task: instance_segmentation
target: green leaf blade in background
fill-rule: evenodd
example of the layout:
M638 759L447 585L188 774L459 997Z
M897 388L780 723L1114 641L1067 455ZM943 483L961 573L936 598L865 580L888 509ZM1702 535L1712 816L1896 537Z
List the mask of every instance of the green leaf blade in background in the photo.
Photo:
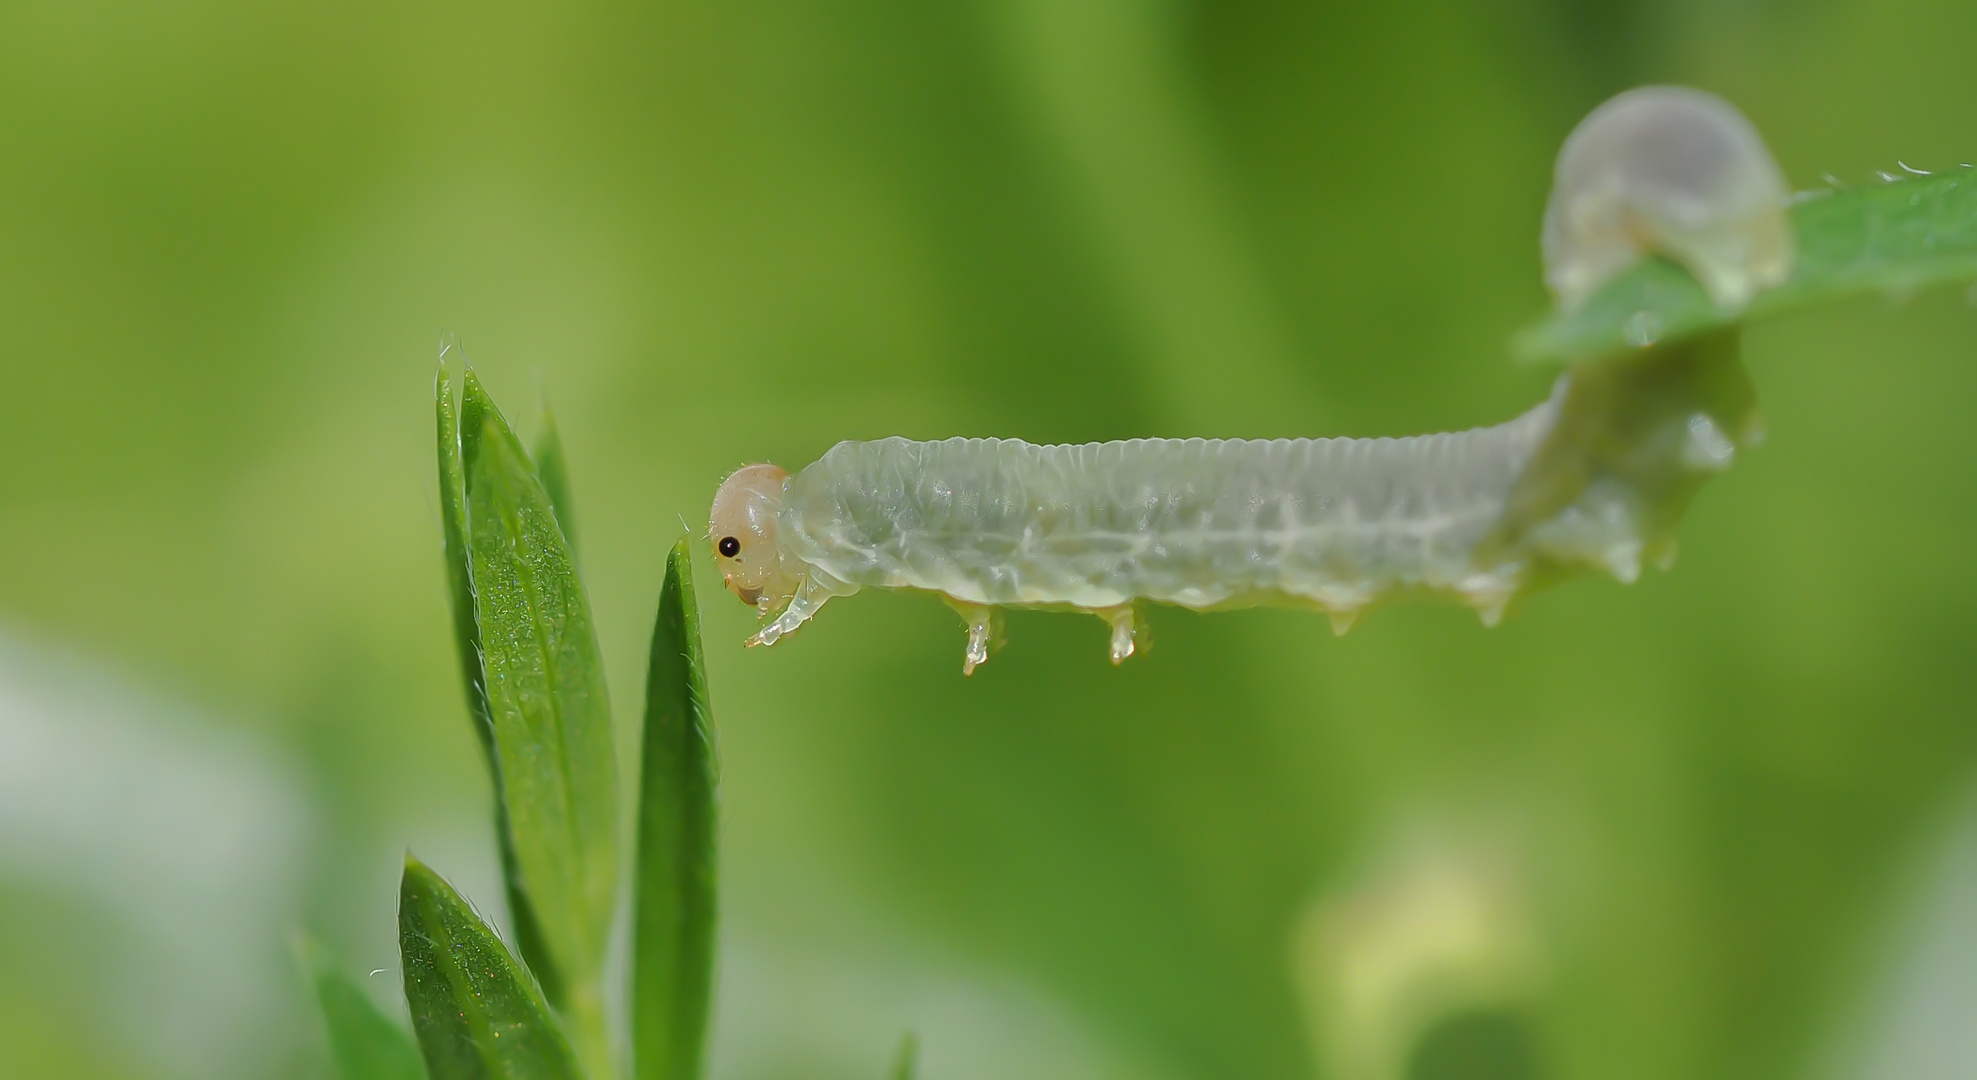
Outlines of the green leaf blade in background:
M711 992L716 906L716 762L687 539L682 539L670 552L651 644L642 757L633 953L632 1044L636 1080L693 1080L700 1075Z
M436 387L436 417L441 511L454 635L474 732L484 755L494 793L495 830L506 896L520 953L552 1002L564 1000L564 984L526 890L513 840L487 696L467 536L464 471L458 413L446 356L453 346L442 347Z
M1513 346L1518 358L1528 362L1559 362L1671 340L1851 294L1878 291L1900 295L1933 283L1977 277L1977 170L1960 168L1943 173L1823 194L1798 202L1790 212L1799 247L1790 278L1778 287L1759 294L1742 312L1719 309L1690 274L1672 262L1653 257L1611 282L1573 311L1555 313L1519 334Z
M587 600L548 496L530 458L472 372L467 373L462 397L460 424L469 556L488 710L511 840L524 889L563 989L559 1004L592 1071L610 1072L602 1016L601 972L617 892L617 777L614 736L598 641Z
M534 982L463 899L437 874L408 855L401 884L399 919L405 991L421 1051L432 1080L474 1080L497 1077L507 1080L582 1080L583 1076L569 1042Z
M890 1074L890 1080L915 1080L917 1073L918 1043L917 1037L910 1032L902 1038L895 1056L894 1066Z
M297 950L316 995L332 1053L342 1080L423 1080L425 1072L420 1053L411 1036L378 1008L368 993L336 964L335 959L321 943L306 935L298 941Z
M553 414L545 403L543 407L533 455L539 478L547 494L554 514L574 563L577 554L578 536L568 472L567 458Z

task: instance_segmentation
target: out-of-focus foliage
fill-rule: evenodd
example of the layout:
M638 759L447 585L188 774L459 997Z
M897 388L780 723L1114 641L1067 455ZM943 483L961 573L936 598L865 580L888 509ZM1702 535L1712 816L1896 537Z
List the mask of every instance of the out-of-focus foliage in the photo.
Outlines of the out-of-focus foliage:
M1544 395L1550 373L1511 365L1509 337L1546 309L1535 240L1553 153L1588 108L1635 81L1698 84L1746 110L1799 189L1972 160L1965 76L1977 11L1945 0L1324 5L1285 2L707 5L65 4L34 0L0 8L0 604L10 636L103 658L159 699L196 702L204 722L154 710L161 744L246 746L221 776L285 776L312 816L289 851L293 884L256 902L323 931L358 970L395 966L394 889L408 844L498 920L502 893L482 774L450 647L427 393L437 341L455 331L513 415L547 385L582 498L583 562L608 674L635 686L667 545L740 462L806 463L840 438L998 434L1049 442L1144 435L1402 434L1503 420ZM722 954L712 1066L717 1078L882 1076L890 1040L919 1032L922 1076L1305 1077L1363 1052L1327 1034L1350 971L1380 975L1387 1060L1432 1073L1464 1047L1563 1077L1802 1076L1885 1028L1884 970L1945 819L1977 771L1977 569L1963 553L1977 520L1977 320L1958 291L1929 290L1897 305L1877 296L1759 324L1744 342L1771 438L1699 497L1672 574L1555 589L1489 633L1456 609L1393 608L1338 639L1296 612L1154 613L1159 650L1115 671L1096 620L1017 612L997 662L961 681L953 615L924 598L861 594L775 649L742 651L750 614L704 580L707 676L723 709ZM250 1038L161 1052L131 982L199 1000L166 860L197 880L220 836L189 832L136 873L113 842L123 821L255 821L22 782L55 738L1 747L0 1075L312 1076L326 1055L301 985ZM0 686L0 733L43 703ZM187 799L235 788L192 782L141 789ZM640 704L621 692L615 718L628 751ZM1387 919L1358 916L1366 897L1395 896Z
M306 971L314 987L332 1056L342 1080L423 1080L426 1074L419 1051L405 1031L379 1009L364 988L353 980L321 944L306 938L298 948Z
M891 1080L915 1080L918 1049L917 1040L910 1034L903 1038L897 1050L891 1075Z
M567 457L551 413L545 405L540 418L532 458L574 562L577 548L576 518L568 471Z

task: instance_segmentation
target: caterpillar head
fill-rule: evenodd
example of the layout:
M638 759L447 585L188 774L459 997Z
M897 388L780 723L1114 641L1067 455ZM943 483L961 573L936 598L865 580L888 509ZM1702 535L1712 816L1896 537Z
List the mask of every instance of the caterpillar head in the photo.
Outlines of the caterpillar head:
M710 513L710 537L727 587L746 603L766 612L792 595L798 582L784 571L777 540L777 515L782 503L787 472L771 464L746 465L729 476L718 489Z
M1545 280L1565 308L1574 308L1648 252L1659 253L1685 266L1721 308L1741 309L1758 290L1778 285L1790 274L1795 245L1786 209L1788 195L1780 170L1753 125L1730 104L1713 95L1682 87L1654 86L1626 91L1593 110L1567 138L1557 161L1553 188L1543 221Z

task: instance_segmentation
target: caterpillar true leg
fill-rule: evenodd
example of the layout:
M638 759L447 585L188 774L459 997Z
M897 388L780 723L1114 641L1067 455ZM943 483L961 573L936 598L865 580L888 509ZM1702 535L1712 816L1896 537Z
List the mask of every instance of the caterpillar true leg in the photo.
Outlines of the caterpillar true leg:
M812 572L801 579L789 603L777 617L744 642L749 646L774 644L779 639L792 633L815 614L831 596L844 595L856 591L855 587L841 587L820 574Z
M1004 642L1002 613L999 608L973 604L950 597L943 598L961 616L967 627L967 642L964 656L963 675L969 675L989 658L992 650L1000 648Z

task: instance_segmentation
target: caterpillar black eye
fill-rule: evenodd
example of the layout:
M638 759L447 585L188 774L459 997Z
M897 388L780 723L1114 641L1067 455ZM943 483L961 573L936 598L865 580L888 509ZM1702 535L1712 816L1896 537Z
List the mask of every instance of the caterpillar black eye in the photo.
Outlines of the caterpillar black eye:
M721 556L731 558L736 557L740 551L740 541L735 536L728 536L720 539L717 547Z

